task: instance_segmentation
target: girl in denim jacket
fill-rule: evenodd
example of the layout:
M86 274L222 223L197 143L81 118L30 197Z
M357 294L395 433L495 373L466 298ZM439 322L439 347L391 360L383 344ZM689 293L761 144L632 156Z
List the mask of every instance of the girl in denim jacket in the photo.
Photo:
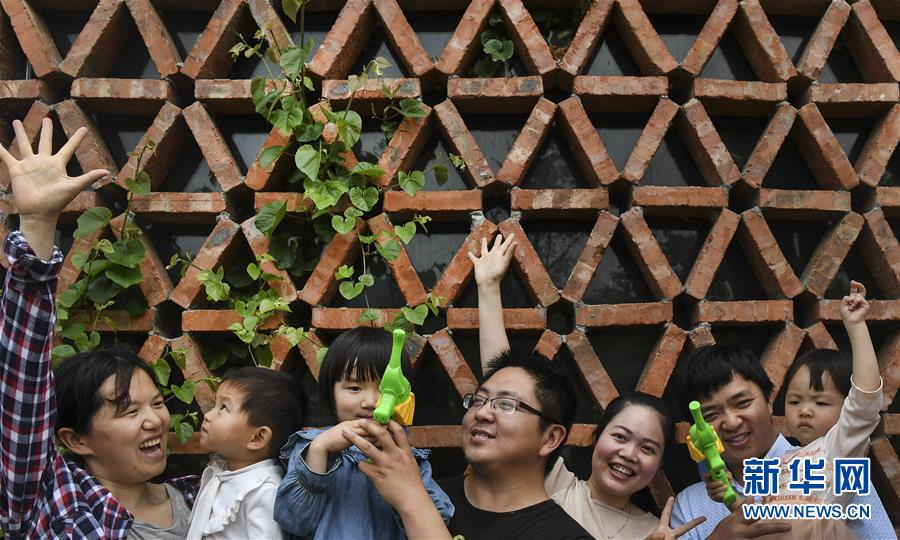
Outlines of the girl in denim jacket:
M325 408L336 416L340 423L329 428L304 430L293 434L280 452L287 471L277 491L274 512L275 520L287 531L305 538L359 538L402 539L406 537L400 519L392 507L386 503L367 477L357 467L357 463L366 459L357 447L350 444L341 431L346 429L365 437L368 433L360 426L370 421L380 394L379 383L389 359L392 344L390 334L380 329L370 328L358 328L345 332L332 343L320 367L319 386L320 398ZM419 464L424 486L446 524L452 516L454 508L448 497L432 478L426 450L412 449ZM404 374L408 376L410 371L408 355L404 350L402 360Z

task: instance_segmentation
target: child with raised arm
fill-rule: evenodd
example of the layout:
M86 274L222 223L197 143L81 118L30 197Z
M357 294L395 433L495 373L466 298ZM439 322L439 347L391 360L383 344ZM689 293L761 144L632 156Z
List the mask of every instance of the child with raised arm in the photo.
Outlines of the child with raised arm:
M785 414L788 430L805 446L782 455L777 494L762 496L760 502L764 504L848 504L854 495L847 493L840 496L834 494L834 458L864 457L868 448L869 437L879 422L882 403L882 383L876 356L865 321L869 309L865 287L859 282L851 281L849 294L842 299L840 313L852 347L852 363L844 352L828 350L817 350L799 357L790 367L785 378ZM846 538L854 535L842 520L827 519L823 520L793 520L791 531L783 534L784 538ZM796 479L812 478L821 472L825 477L825 489L804 494L801 490L791 489L791 461L806 458L825 461L824 470L805 471L805 460ZM708 482L708 492L713 499L721 501L725 488L720 482ZM739 499L737 504L753 501Z
M364 425L371 420L380 395L379 384L389 360L392 346L391 335L381 329L361 327L347 331L334 340L323 360L319 374L319 394L324 407L336 416L339 423L332 427L299 431L290 437L280 456L288 469L279 487L274 510L275 520L288 532L306 538L357 538L404 539L406 535L399 515L382 497L358 466L367 459L361 450L347 439L348 432L372 440ZM413 448L412 453L418 463L422 480L427 492L445 523L452 517L454 508L448 497L432 478L426 450ZM408 357L405 350L402 357L403 372L408 377L410 370Z
M187 540L262 538L280 540L284 535L272 516L277 489L282 479L282 469L276 458L289 436L302 426L303 404L301 389L289 374L260 367L244 367L227 374L217 389L214 408L205 413L200 435L201 446L225 459L224 466L213 462L204 470L198 495L192 513Z

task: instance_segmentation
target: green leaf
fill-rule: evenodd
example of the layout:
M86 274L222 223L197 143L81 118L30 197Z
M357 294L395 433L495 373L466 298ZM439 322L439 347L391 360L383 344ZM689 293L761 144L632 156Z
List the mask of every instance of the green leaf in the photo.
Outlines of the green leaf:
M142 280L142 276L140 268L129 268L121 266L111 266L105 273L106 277L117 285L122 289L126 289L132 286L139 284Z
M254 263L247 264L246 271L247 273L253 280L257 280L259 278L261 271L258 265Z
M134 178L127 178L125 181L126 188L135 195L146 195L150 193L151 189L151 180L148 174L144 171L139 171Z
M116 264L129 268L137 268L143 259L146 251L144 244L139 239L131 239L118 242L112 244L112 249L104 252L108 260Z
M282 235L275 235L270 239L269 246L269 252L275 259L276 268L281 270L289 268L293 266L296 260L296 253L290 244L290 237Z
M449 178L448 169L443 165L435 165L433 168L435 173L435 177L436 183L440 186L447 182Z
M410 241L415 234L416 230L416 224L413 220L403 225L395 227L395 232L400 239L404 244L409 244Z
M514 52L514 47L511 40L502 39L489 39L483 46L484 52L489 55L494 62L504 62L510 59Z
M412 323L418 325L423 324L428 313L428 308L424 303L412 309L408 307L402 307L401 312L406 319Z
M76 303L80 296L78 289L81 287L77 287L73 284L60 294L57 299L57 307L71 308Z
M121 286L108 279L104 276L101 276L92 281L87 291L87 298L92 302L96 304L104 304L112 299L122 290Z
M72 254L71 258L73 266L80 271L84 266L88 259L88 254L83 252L76 252Z
M158 383L163 386L167 386L171 371L171 367L168 362L163 358L159 358L152 366L153 372Z
M182 386L171 385L170 388L175 396L181 401L187 404L191 404L193 401L196 388L196 382L189 380L185 380Z
M266 84L266 79L260 77L256 77L251 82L251 96L254 106L255 111L259 114L267 114L272 102L278 99L280 93L277 90L267 91Z
M301 47L295 46L289 46L282 49L280 61L280 65L286 74L293 78L299 75L302 70L303 66L307 59L307 55L309 51Z
M419 170L415 170L408 173L401 171L398 174L398 178L399 184L402 190L407 193L413 196L424 188L425 178L424 173Z
M174 428L174 432L176 436L181 444L186 444L194 433L194 427L188 422L181 421L176 424Z
M500 39L501 37L499 32L495 29L491 28L487 28L481 33L480 38L481 44L484 45L489 41L493 39Z
M339 286L339 292L345 299L350 300L356 297L363 292L365 285L362 283L354 283L351 281L342 281Z
M303 0L282 0L282 8L285 14L292 22L296 23L297 14L300 9Z
M349 197L354 206L364 211L369 211L374 207L378 200L379 196L379 192L377 188L371 186L364 189L357 187L350 188Z
M263 206L258 213L256 217L255 224L258 230L263 233L266 237L271 239L272 234L286 215L286 201L273 201Z
M347 265L342 265L335 274L335 279L339 281L345 279L349 279L354 275L355 269Z
M397 241L393 240L388 240L381 244L376 244L376 248L378 251L386 260L391 261L396 260L400 253L401 247Z
M269 346L265 345L254 349L254 357L258 366L269 367L272 365L273 355Z
M214 349L204 349L202 355L207 368L211 371L215 370L221 367L226 363L228 356L228 350L224 348L216 348Z
M362 274L359 278L359 282L363 284L364 286L368 287L373 285L374 283L374 277L370 274Z
M60 331L59 335L64 338L74 340L76 335L84 333L85 329L85 325L81 323L75 322L72 323L64 326Z
M465 161L462 156L450 153L448 155L454 167L460 170L464 170L466 166Z
M81 238L99 230L106 226L109 222L112 216L111 212L108 208L102 207L99 207L88 210L81 214L77 220L78 226L72 235L76 238Z
M311 180L317 180L321 162L321 153L310 145L303 145L295 152L295 163L297 168Z
M169 351L169 355L180 369L184 370L186 366L187 353L187 349L178 348L174 348Z
M358 162L351 172L351 174L358 174L372 178L379 178L384 175L384 171L375 164L367 162Z
M70 345L64 344L53 347L51 351L51 358L56 359L63 359L68 358L76 354L76 350Z
M321 365L329 349L328 347L322 347L317 350L316 355L316 359L318 364Z
M422 106L422 102L418 99L414 98L404 98L399 103L399 109L401 114L406 118L421 118L427 116Z
M349 150L360 138L362 127L362 120L359 114L354 111L347 110L337 113L337 122L338 134L341 140L344 144L344 149Z
M475 76L482 78L489 78L494 77L497 71L499 64L495 63L490 57L482 57L474 65L472 70Z
M267 148L260 154L259 159L259 163L261 168L265 169L269 168L280 155L282 153L284 146L272 146Z
M376 321L380 318L381 314L380 310L369 308L365 308L361 313L358 322L362 323L370 321Z
M334 230L340 234L345 234L353 230L356 224L356 219L363 214L355 208L351 207L345 210L344 216L336 215L332 216L331 224Z
M302 123L303 117L303 110L298 108L288 110L282 109L274 110L269 120L275 128L279 129L282 133L287 134L292 133L294 129Z
M298 129L295 130L295 139L299 142L308 142L316 140L320 138L324 129L324 123L318 122L314 122L312 123L307 123L300 125Z

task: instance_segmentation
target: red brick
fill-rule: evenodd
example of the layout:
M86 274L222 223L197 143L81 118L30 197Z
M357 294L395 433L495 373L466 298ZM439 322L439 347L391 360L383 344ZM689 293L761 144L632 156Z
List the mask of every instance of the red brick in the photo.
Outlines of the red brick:
M856 161L855 168L861 182L869 186L876 186L885 173L888 164L900 138L900 104L895 104L890 110L874 127L859 156Z
M846 42L861 73L867 82L900 80L900 56L893 41L880 21L877 14L869 1L863 0L854 3L849 20L845 27Z
M262 271L279 277L280 279L272 280L268 282L269 286L276 290L281 298L290 302L297 299L298 293L292 281L291 277L286 270L281 270L277 268L274 262L266 260L261 263L260 267ZM254 216L241 223L241 229L248 244L256 257L259 257L269 252L269 243L268 239L255 225L256 217Z
M812 84L803 95L804 102L814 102L822 113L831 117L852 117L882 114L898 101L900 94L897 84L893 83L868 84L856 83Z
M550 306L559 299L559 293L537 254L517 220L509 219L500 224L499 229L505 237L515 233L517 245L514 250L513 256L515 265L524 279L524 283L532 298L542 306Z
M754 72L760 80L767 82L785 82L796 75L796 71L781 42L768 20L758 0L745 0L740 3L740 8L735 17L732 27L734 35L742 45L746 57Z
M710 325L704 322L696 325L692 330L688 332L688 347L694 350L701 347L709 345L714 345L716 342L712 334Z
M804 329L807 335L807 337L813 349L831 349L836 350L839 348L825 326L821 321L817 321Z
M103 333L130 333L145 334L154 329L154 311L148 310L136 317L124 310L111 309L103 311L102 316L112 321L112 325L102 318L97 322L96 331ZM77 317L77 313L74 313L73 318Z
M783 83L771 83L756 81L732 81L700 78L693 81L693 97L701 101L710 114L727 116L766 115L780 102L788 100L787 85Z
M850 5L842 0L833 0L829 5L806 46L797 64L797 71L803 76L811 81L817 80L821 71L825 64L851 11Z
M740 174L731 156L702 105L698 100L692 99L681 107L681 114L676 117L675 125L682 140L690 152L707 185L714 186L725 184L729 185L740 179Z
M194 309L182 312L182 330L186 332L230 332L227 328L232 324L242 322L245 318L233 310ZM279 312L263 322L259 327L262 330L275 330L283 321L283 315Z
M863 227L864 221L862 216L853 212L848 212L841 221L831 228L821 240L811 257L800 278L807 290L818 298L822 298L834 278L860 232Z
M14 52L11 48L7 48L0 56L0 78L7 79L16 79L25 68L26 60L18 51ZM0 42L5 43L11 43L19 41L10 23L10 17L0 8Z
M204 360L201 355L200 347L193 340L189 335L186 334L171 341L171 347L174 349L183 349L187 352L184 372L185 378L190 378L196 381L213 375L208 369ZM196 384L195 398L200 408L204 412L212 408L215 403L215 395L212 389L205 383Z
M881 496L886 501L895 501L900 500L900 461L896 452L893 448L889 440L881 439L872 443L870 453L870 458L876 473L880 470L888 480L887 489L882 489ZM892 508L896 506L888 504Z
M383 207L385 212L393 214L426 214L437 220L455 220L467 218L469 213L482 210L482 194L477 189L467 191L422 191L413 196L401 191L388 191L384 193Z
M500 170L497 174L497 179L515 186L521 182L532 162L537 155L550 129L557 106L552 102L542 97L535 106L526 122L509 151Z
M83 125L89 132L76 151L75 155L81 168L85 171L96 169L106 169L115 177L118 173L118 169L99 131L93 122L73 100L67 100L54 105L59 121L67 137L71 137ZM112 181L108 178L97 182L94 186L103 186Z
M885 215L892 218L900 217L900 188L896 187L877 187L875 190L876 195L875 197L876 205L880 206Z
M720 324L732 326L789 321L793 321L793 303L789 300L753 300L749 301L716 302L708 301L701 301L694 306L691 312L691 320L695 323L706 322L712 324Z
M145 249L145 255L140 265L142 280L139 286L150 307L154 307L169 298L174 287L163 262L160 258L148 236L144 234L137 237ZM110 228L116 238L121 240L121 232L125 214L121 214L110 221Z
M71 87L71 95L81 105L90 111L118 114L143 115L155 115L166 101L174 100L175 95L173 86L167 81L161 80L94 78L80 78L74 80Z
M78 280L81 274L81 270L77 269L72 262L72 258L75 253L89 253L92 243L101 236L104 230L100 230L85 236L78 238L74 238L73 242L65 256L64 262L59 274L57 288L59 291L63 291L76 281Z
M141 167L150 177L152 189L158 188L163 182L191 136L186 124L181 116L181 109L170 103L165 103L156 115L153 122L147 131L142 137L135 150L139 150L152 140L156 145L153 150L146 150L142 158ZM125 187L124 180L134 175L137 165L137 156L131 156L120 172L116 180L120 186Z
M462 157L466 164L466 171L468 175L477 186L483 188L493 183L496 177L474 138L468 130L457 109L450 100L446 100L433 108L437 121L445 137L450 143L452 151Z
M215 112L227 114L255 114L251 94L251 80L247 79L241 80L217 79L202 79L195 81L194 92L195 99L202 102ZM269 84L266 89L270 89L274 86Z
M147 339L136 354L148 364L155 364L163 355L167 346L169 345L170 341L169 339L156 335L149 335Z
M696 300L704 299L738 227L740 219L738 215L724 207L715 221L700 250L685 283L684 292L690 297Z
M423 80L428 87L437 82L437 74L433 63L414 30L410 25L396 0L373 0L376 13L380 19L387 38L408 71L412 76Z
M851 197L849 192L801 190L787 190L762 188L757 191L755 205L762 209L765 215L770 218L781 219L827 219L851 211Z
M474 374L453 340L449 331L444 329L436 332L428 338L428 342L446 372L450 378L458 394L462 396L468 393L474 392L477 386L477 381Z
M223 191L230 191L242 183L242 176L237 164L229 148L222 135L203 105L197 102L183 110L183 115L202 152L211 172L215 177L218 184L222 187Z
M344 330L358 327L364 325L359 320L364 308L352 308L314 307L312 311L311 326L324 330ZM374 327L380 327L392 320L400 314L400 310L393 308L376 308L379 312L379 318L373 321L366 323Z
M608 185L618 179L619 174L614 163L608 154L605 146L583 107L580 98L572 96L559 104L558 128L568 143L576 160L588 183L592 186Z
M752 209L740 214L743 226L739 229L738 236L746 256L761 286L771 298L787 297L792 298L803 291L803 285L797 277L781 251L779 246L763 217L760 210Z
M262 0L248 0L247 2L250 12L258 27L266 31L266 39L271 47L272 44L279 49L283 49L293 44L290 34L285 27L281 17L274 7L279 4L273 2Z
M678 67L678 63L673 59L665 45L653 27L637 0L619 0L618 5L619 9L612 13L618 31L643 75L666 75Z
M883 379L884 388L884 401L882 409L887 410L896 398L897 391L900 384L900 332L895 330L886 338L881 347L878 356L879 363Z
M184 308L189 308L201 293L204 288L198 279L199 269L212 270L230 258L236 246L234 241L240 229L238 225L227 218L222 218L217 224L193 260L192 264L173 291L171 297L171 301Z
M463 70L467 69L474 61L474 57L482 48L478 37L487 25L489 16L494 4L494 0L473 0L468 6L457 28L435 63L436 69L445 76L454 75L462 75Z
M78 217L84 212L98 206L104 206L108 204L101 194L93 191L85 191L80 193L71 201L64 208L60 214L59 221L61 223L70 224L75 223ZM0 212L9 215L18 215L18 211L14 203L14 196L10 194L7 201L5 197L0 199Z
M789 103L783 103L777 107L764 132L760 137L745 164L742 171L742 180L750 186L757 188L761 186L765 177L783 144L790 132L797 114L796 110Z
M655 295L661 299L671 300L683 291L683 285L670 266L666 257L643 218L643 213L640 208L634 208L624 213L620 217L627 241L629 251L648 285Z
M399 256L394 260L388 260L387 263L400 290L406 299L409 306L416 306L425 302L426 294L415 268L411 262L402 242ZM384 232L390 235L394 234L394 228L388 216L383 213L368 220L368 226L371 232L379 236L376 242L382 243L386 240L379 234Z
M150 0L125 0L127 5L149 53L161 78L165 79L177 73L180 67L180 55L177 48L159 14Z
M405 118L400 122L394 135L388 143L377 164L385 172L380 181L380 185L385 188L396 182L399 170L407 171L414 168L416 161L424 146L431 137L433 130L433 120L431 114L432 109L423 103L422 107L426 115L422 118ZM452 163L448 162L443 165L452 168Z
M43 101L49 103L53 103L58 101L57 94L52 87L43 81L35 79L30 80L0 80L0 102L6 106L19 107L17 106L30 107L34 101Z
M881 209L875 208L864 215L865 225L858 239L858 246L868 269L882 291L889 297L900 297L900 247L891 227Z
M362 114L370 113L373 107L378 111L390 104L390 99L384 95L383 85L391 89L396 99L411 98L420 98L422 94L420 80L411 78L373 78L366 81L365 85L351 94L349 82L345 79L322 81L322 98L328 100L333 108L341 110L345 108L353 95L352 109Z
M662 397L680 354L687 339L687 333L676 325L672 323L667 323L663 333L651 352L648 360L643 369L635 389L658 397Z
M507 21L507 33L516 46L519 57L526 69L532 74L540 75L546 82L552 82L557 68L555 60L544 37L521 0L498 0L499 12L505 14Z
M576 325L587 328L644 326L645 325L660 325L670 321L673 316L673 307L671 303L630 303L626 304L592 305L579 306L575 307L575 317Z
M223 0L216 9L206 27L186 57L180 73L191 79L213 79L226 76L235 63L229 52L230 48L239 41L239 36L250 37L254 32L254 22L242 0Z
M640 206L646 215L704 216L711 210L717 210L728 206L728 195L723 187L699 187L687 186L681 187L659 186L638 186L633 189L631 196L631 206Z
M698 76L715 51L716 47L733 19L738 9L738 0L721 0L716 3L714 8L691 48L680 65L691 75Z
M800 150L806 158L807 164L821 186L827 189L852 189L860 182L856 173L830 128L814 103L810 103L799 109L798 136L796 142Z
M473 273L473 265L467 253L480 254L482 239L492 240L497 230L497 226L490 221L482 219L481 221L476 222L467 238L456 252L433 289L433 295L445 298L447 303L452 305L469 280Z
M102 0L93 11L90 18L73 43L65 58L59 65L60 72L72 78L105 76L122 51L121 44L127 42L131 26L127 19L131 17L123 0Z
M139 195L134 197L132 203L132 211L137 214L156 222L161 222L196 225L215 222L217 216L227 210L227 203L222 193L151 193L147 195Z
M586 108L590 110L607 111L641 111L652 110L661 96L668 94L668 81L666 77L594 76L578 76L574 78L573 93L580 97Z
M566 344L570 351L584 382L590 391L595 402L604 408L619 394L588 339L586 335L577 329L565 337Z
M320 365L317 358L318 350L323 346L321 341L313 329L307 335L307 339L297 345L297 347L303 360L307 366L314 379L318 380L319 376L319 369Z
M435 426L413 426L409 427L409 440L411 445L417 447L440 448L457 448L461 443L461 428L457 425L437 425Z
M293 164L293 160L290 155L283 153L266 168L261 167L259 157L266 149L278 146L292 146L293 138L291 134L285 134L279 129L273 127L249 169L244 182L247 187L253 190L271 189L275 183L274 178L282 177L282 173L290 169Z
M538 342L535 346L534 351L535 353L548 359L552 359L555 357L562 345L562 337L550 330L544 330Z
M358 254L357 250L359 246L358 232L362 229L363 224L362 220L358 220L356 229L344 234L336 234L320 256L319 263L308 278L306 283L298 295L299 299L312 306L329 302L337 288L334 275L340 266L350 264L355 261Z
M622 179L634 183L638 183L644 174L666 133L679 108L677 104L667 98L661 98L637 142L621 174Z
M542 308L504 308L503 313L503 321L506 331L543 330L546 326L546 311ZM450 307L447 311L447 327L452 330L477 330L479 326L478 308L458 308Z
M900 318L900 300L877 300L869 299L870 309L866 319L869 323L876 322L892 322ZM838 299L831 300L827 299L820 299L810 307L808 315L810 318L827 322L841 322L840 309L842 300Z
M463 113L479 113L487 111L498 113L520 113L531 112L541 99L544 92L544 87L540 76L530 76L526 77L496 78L451 78L447 84L447 94L459 111Z
M804 331L790 322L786 322L770 340L762 354L760 360L769 377L775 384L774 389L770 395L769 402L773 403L779 393L782 386L784 377L789 367L798 353L805 335Z
M46 25L39 15L26 0L1 0L0 4L7 15L17 37L20 46L37 77L43 78L59 72L59 63L63 60Z
M561 296L573 303L580 302L595 273L614 234L619 219L608 212L601 212L593 228L582 252L569 277Z
M606 210L609 204L607 191L601 188L587 189L524 189L514 188L511 192L511 209L517 210L530 217L541 217L561 219L571 218L595 217L600 210Z
M310 71L322 79L341 79L346 78L369 39L375 27L376 20L371 12L373 8L369 0L348 0L339 15L337 19L313 57L309 64Z
M614 0L594 0L590 5L565 53L564 57L560 63L559 82L567 90L571 87L573 80L584 68L589 60L593 51L598 43L609 20L608 16L614 4Z

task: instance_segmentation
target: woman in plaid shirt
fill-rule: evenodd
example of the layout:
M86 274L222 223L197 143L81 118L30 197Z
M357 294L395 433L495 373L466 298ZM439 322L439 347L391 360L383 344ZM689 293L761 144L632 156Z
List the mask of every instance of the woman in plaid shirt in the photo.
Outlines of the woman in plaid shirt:
M8 538L100 538L184 537L187 532L187 514L196 491L195 479L175 480L167 484L153 484L148 481L163 472L166 466L165 443L170 417L146 364L134 355L119 352L89 353L68 359L53 378L50 359L55 318L54 299L57 276L62 265L62 254L53 244L58 215L76 195L110 173L96 169L74 179L67 176L65 166L87 132L81 127L55 156L52 152L52 122L43 120L37 155L33 151L21 121L13 122L20 159L16 159L0 145L0 158L8 170L21 228L7 236L4 249L11 265L6 274L0 321L0 523ZM71 458L62 457L56 446L57 436Z

